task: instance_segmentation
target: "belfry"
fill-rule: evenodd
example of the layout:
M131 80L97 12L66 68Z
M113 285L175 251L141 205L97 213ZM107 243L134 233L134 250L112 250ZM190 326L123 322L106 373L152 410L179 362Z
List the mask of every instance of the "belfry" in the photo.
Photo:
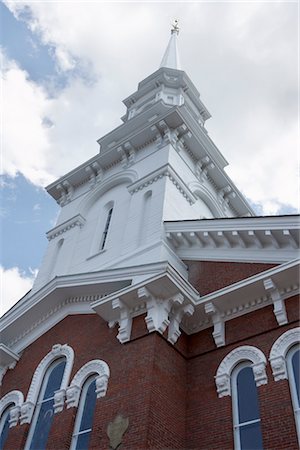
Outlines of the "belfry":
M297 449L300 441L299 358L299 216L258 217L224 169L228 163L208 134L204 124L211 116L194 84L181 67L177 45L179 28L176 20L159 68L138 84L137 90L123 101L126 108L121 125L98 140L100 152L47 187L47 191L61 207L56 226L47 232L48 246L32 290L0 319L0 373L2 381L0 405L0 449L218 449Z

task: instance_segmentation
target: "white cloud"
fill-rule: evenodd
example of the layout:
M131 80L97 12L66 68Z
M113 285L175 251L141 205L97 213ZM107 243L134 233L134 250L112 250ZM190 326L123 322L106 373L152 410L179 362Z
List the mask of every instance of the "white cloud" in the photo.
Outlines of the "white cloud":
M34 280L36 275L36 271L31 269L32 276L27 276L17 267L6 269L0 265L1 292L0 316L2 315L18 301L22 297L31 289Z
M8 121L5 170L12 175L19 170L36 184L43 184L66 172L95 154L98 150L95 140L121 123L119 117L125 113L120 101L136 89L137 83L154 71L158 66L168 40L170 22L174 16L180 18L182 30L179 41L182 65L200 91L203 100L214 117L206 124L210 134L230 164L228 172L242 192L255 203L260 203L265 214L278 211L274 205L289 204L296 208L298 204L296 165L297 161L297 5L292 3L141 3L25 2L6 2L18 18L26 7L32 12L28 24L42 41L54 47L53 56L59 71L69 74L68 86L49 99L45 89L29 80L27 74L15 65L11 65L6 76L11 105L4 115ZM81 69L82 76L72 74L73 67ZM15 134L16 124L21 132Z

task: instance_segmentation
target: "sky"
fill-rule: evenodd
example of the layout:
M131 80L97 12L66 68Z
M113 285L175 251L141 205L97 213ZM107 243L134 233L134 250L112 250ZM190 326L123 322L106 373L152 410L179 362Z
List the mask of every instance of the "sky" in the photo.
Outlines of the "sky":
M4 1L0 4L1 36L0 50L2 71L1 98L2 137L1 144L1 249L0 269L2 284L0 316L31 288L47 245L45 233L55 225L59 207L43 188L100 151L96 140L119 125L125 110L122 100L135 91L138 83L158 68L169 39L173 18L179 19L180 31L178 41L181 65L198 89L202 100L213 117L205 123L210 136L230 164L225 170L259 215L292 214L298 212L297 156L299 147L298 104L299 76L298 45L299 25L297 1L171 2L31 1Z

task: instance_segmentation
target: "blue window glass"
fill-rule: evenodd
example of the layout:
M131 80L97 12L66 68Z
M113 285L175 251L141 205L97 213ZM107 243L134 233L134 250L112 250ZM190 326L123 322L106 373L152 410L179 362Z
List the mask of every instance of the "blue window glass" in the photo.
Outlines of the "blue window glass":
M234 426L235 436L235 448L242 450L259 450L263 449L258 397L257 388L255 382L252 368L244 364L237 369L235 380L235 385L233 391L233 406L235 414Z
M252 367L246 367L239 371L237 378L238 405L239 421L241 423L250 421L259 418L259 411L257 391L253 374Z
M32 432L30 429L29 440L30 444L28 448L31 450L42 450L46 448L46 445L53 419L54 409L53 411L54 395L55 391L60 389L61 384L66 363L65 360L59 360L52 364L46 373L41 389L32 425Z
M0 425L0 450L4 449L4 445L8 436L9 428L9 420L10 416L9 414L11 405L5 409L2 415Z
M288 375L293 408L294 412L296 427L299 445L300 448L300 397L299 393L300 387L299 389L300 379L300 350L299 345L291 348L287 355L287 361Z
M75 424L75 427L73 437L73 444L72 449L81 450L86 450L88 447L90 437L92 429L95 408L96 398L96 386L95 375L93 377L87 380L83 388Z
M299 387L300 381L300 350L296 350L292 357L292 365L294 378L296 391L298 401L298 405L300 405L300 385Z

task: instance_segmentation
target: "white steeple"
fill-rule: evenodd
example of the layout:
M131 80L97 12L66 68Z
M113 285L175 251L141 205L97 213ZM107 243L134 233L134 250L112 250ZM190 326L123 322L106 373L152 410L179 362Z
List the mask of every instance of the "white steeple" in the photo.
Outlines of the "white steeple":
M160 67L165 67L173 69L181 70L181 67L177 45L177 37L179 33L178 20L175 19L171 30L171 36L168 45L161 62Z

